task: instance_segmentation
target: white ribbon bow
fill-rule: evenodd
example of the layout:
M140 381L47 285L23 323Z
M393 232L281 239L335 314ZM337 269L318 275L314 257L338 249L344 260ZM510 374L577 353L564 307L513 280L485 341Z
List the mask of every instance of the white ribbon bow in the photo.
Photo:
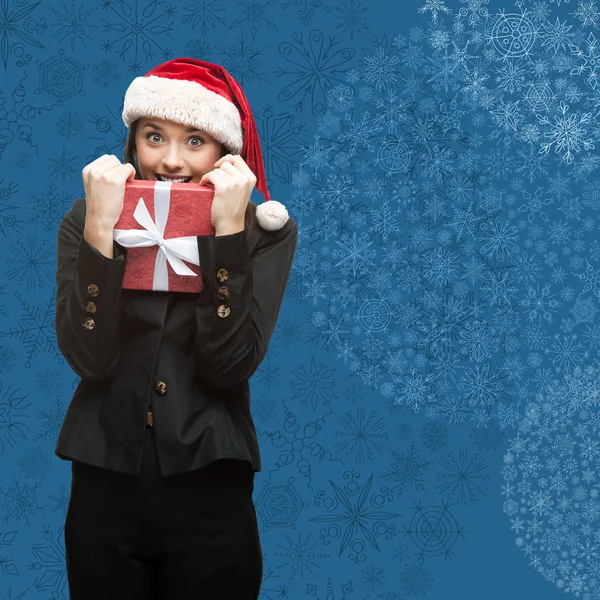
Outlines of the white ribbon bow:
M175 238L164 239L164 232L168 219L170 204L170 192L172 183L157 181L154 188L154 208L156 224L152 219L143 198L140 197L133 215L135 220L145 229L131 230L114 229L114 240L126 248L148 247L158 245L159 249L156 258L153 281L153 291L169 291L167 261L178 275L191 276L198 276L183 261L196 265L200 264L197 240L196 236L187 236Z

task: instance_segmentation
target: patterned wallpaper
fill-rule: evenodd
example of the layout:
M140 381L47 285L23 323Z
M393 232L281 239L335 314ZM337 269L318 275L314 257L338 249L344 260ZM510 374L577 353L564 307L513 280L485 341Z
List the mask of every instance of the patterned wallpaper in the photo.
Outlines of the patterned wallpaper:
M299 225L299 240L287 293L267 357L251 381L253 413L260 436L264 469L256 478L255 498L264 553L262 600L552 599L568 596L600 600L600 315L600 174L600 84L600 8L596 0L190 0L182 4L158 0L68 0L64 2L0 1L0 600L68 599L62 529L69 497L70 467L53 455L57 433L78 380L58 352L54 330L56 232L59 222L82 191L81 169L105 152L121 156L126 130L120 117L124 92L132 79L165 60L185 55L223 64L244 86L259 125L271 195L284 203Z

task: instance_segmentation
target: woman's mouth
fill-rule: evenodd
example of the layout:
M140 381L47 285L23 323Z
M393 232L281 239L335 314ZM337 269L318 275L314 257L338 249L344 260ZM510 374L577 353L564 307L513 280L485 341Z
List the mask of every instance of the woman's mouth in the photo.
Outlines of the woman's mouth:
M164 181L174 183L185 183L189 182L192 178L191 176L187 177L175 177L162 175L157 173L156 178L160 181Z

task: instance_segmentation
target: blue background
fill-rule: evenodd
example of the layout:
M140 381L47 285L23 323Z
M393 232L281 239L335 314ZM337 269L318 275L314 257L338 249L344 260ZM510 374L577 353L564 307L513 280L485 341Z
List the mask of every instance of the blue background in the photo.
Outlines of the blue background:
M0 599L68 598L62 529L69 497L70 468L53 455L56 436L78 379L59 355L53 330L56 230L74 199L83 195L81 169L100 154L122 154L126 130L120 118L124 93L131 80L171 57L188 56L223 64L244 87L259 126L271 196L284 203L299 225L299 242L284 304L266 359L251 381L254 417L260 436L264 471L257 476L255 496L265 560L262 599L439 599L600 597L599 413L597 403L600 291L598 225L600 203L596 53L600 11L595 0L423 0L398 3L318 0L197 0L186 3L116 1L48 3L0 0Z

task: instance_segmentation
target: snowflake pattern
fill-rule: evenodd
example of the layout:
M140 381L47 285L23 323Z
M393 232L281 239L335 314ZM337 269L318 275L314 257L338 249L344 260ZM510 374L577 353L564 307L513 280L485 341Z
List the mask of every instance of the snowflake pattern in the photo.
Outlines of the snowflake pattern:
M507 530L536 576L515 595L569 594L584 600L600 598L598 431L600 337L599 140L598 0L419 0L412 5L352 0L194 0L181 4L160 0L43 3L0 0L1 63L6 80L0 91L0 255L0 440L2 519L0 571L12 581L0 594L18 597L33 589L52 598L67 597L61 524L69 503L68 471L51 453L78 382L58 351L54 329L54 278L56 229L76 197L82 197L81 167L105 153L121 157L125 139L118 88L166 59L181 55L222 64L239 81L250 101L260 136L268 188L298 223L299 237L288 284L267 355L252 380L251 408L262 450L264 472L257 474L257 517L266 538L262 598L405 600L449 591L441 563L464 552L479 513ZM516 593L507 577L493 590L504 598ZM496 557L508 556L511 549L489 535ZM468 577L463 560L454 563L461 581ZM556 588L540 592L544 578ZM499 490L504 514L497 512Z

